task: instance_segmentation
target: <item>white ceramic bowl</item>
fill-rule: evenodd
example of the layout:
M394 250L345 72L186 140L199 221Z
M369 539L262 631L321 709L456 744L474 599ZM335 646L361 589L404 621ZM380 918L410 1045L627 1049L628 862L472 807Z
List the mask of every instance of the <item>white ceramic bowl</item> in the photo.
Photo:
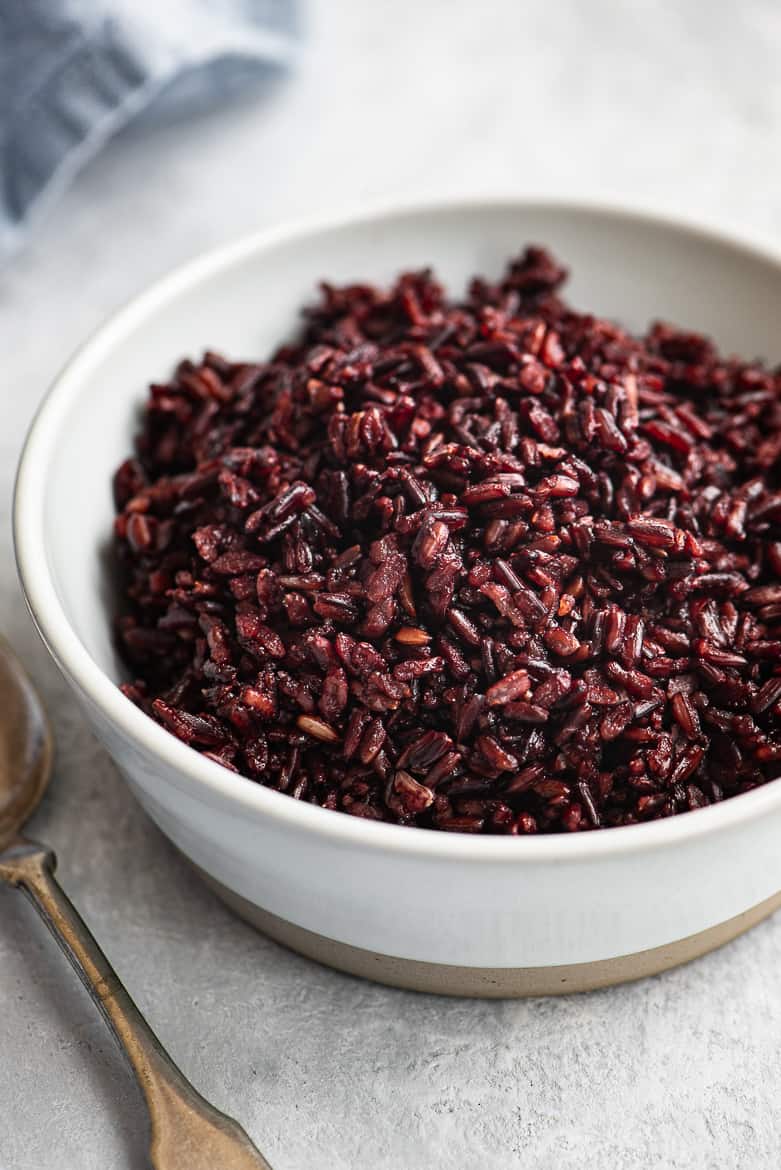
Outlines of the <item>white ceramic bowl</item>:
M591 987L654 971L702 952L739 932L778 905L781 888L781 782L671 820L583 835L515 839L446 834L373 823L305 805L230 773L184 745L140 712L115 686L123 673L113 650L104 562L112 524L111 475L130 448L136 414L149 380L166 376L179 357L213 347L236 357L263 355L292 329L318 278L387 280L403 268L432 264L454 290L473 272L496 273L525 242L546 243L572 268L571 301L639 328L656 316L711 333L726 350L781 360L781 259L686 225L616 210L560 204L504 201L453 204L400 210L329 225L267 232L209 254L155 285L107 323L64 369L36 417L21 460L15 503L15 539L22 582L36 625L95 729L148 814L238 910L286 943L335 965L402 985L471 994L523 994Z

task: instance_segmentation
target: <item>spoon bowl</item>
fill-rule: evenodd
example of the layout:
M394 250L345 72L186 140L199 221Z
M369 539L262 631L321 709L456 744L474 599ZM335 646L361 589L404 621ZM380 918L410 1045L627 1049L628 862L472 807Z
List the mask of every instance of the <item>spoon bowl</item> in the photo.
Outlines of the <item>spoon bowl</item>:
M0 710L3 714L0 730L0 850L4 849L36 809L49 783L53 756L53 745L50 727L41 703L23 667L5 639L0 636Z

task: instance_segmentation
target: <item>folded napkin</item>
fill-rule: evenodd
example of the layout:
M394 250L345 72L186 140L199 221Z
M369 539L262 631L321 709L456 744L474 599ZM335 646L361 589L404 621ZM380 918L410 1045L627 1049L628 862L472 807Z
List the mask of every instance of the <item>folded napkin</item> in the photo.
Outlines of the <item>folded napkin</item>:
M155 119L210 106L248 81L267 78L290 64L296 41L296 0L0 0L0 256L22 242L29 220L47 204L112 135L143 112Z

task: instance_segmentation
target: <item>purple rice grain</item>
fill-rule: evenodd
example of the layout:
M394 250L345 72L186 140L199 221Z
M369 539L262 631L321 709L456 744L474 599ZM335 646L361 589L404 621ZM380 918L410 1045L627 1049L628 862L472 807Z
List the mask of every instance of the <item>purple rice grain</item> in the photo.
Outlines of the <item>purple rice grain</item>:
M573 312L560 297L565 271L541 248L528 248L496 283L475 279L462 301L450 301L429 271L406 273L391 288L325 285L294 340L265 362L232 362L212 352L179 364L170 383L152 385L134 455L114 475L116 548L123 583L118 642L135 679L124 692L169 732L224 767L300 800L368 819L454 832L526 835L627 825L704 807L781 777L781 372L719 355L709 340L656 323L639 339L612 322Z

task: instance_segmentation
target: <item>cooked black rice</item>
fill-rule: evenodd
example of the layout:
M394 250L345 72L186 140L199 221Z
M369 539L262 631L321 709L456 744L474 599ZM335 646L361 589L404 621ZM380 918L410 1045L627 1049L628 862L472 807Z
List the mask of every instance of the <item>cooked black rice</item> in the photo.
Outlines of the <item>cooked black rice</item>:
M122 651L136 679L124 692L174 735L224 766L298 799L366 818L450 831L516 834L582 830L647 821L720 801L781 776L781 374L720 355L708 339L659 324L637 339L612 322L572 311L557 294L566 273L544 250L529 247L497 284L475 278L464 301L450 301L429 271L404 274L391 289L324 286L295 340L266 362L232 362L214 353L180 364L171 382L151 386L135 456L116 472L116 542L123 580L119 629Z

